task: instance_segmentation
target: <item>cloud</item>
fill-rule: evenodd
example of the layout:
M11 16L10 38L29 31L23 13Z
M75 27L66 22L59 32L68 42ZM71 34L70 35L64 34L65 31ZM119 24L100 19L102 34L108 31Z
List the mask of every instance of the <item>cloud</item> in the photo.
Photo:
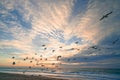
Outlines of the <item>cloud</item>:
M19 56L23 58L27 55L34 56L34 53L42 54L46 57L48 57L55 60L58 55L62 55L62 59L74 58L75 55L83 57L82 58L82 60L85 56L95 58L93 57L99 56L100 58L104 57L105 54L109 55L113 53L119 54L119 49L118 51L119 44L119 40L117 44L118 45L110 45L112 41L114 41L115 40L111 38L113 38L117 39L120 35L119 20L119 13L120 15L119 8L119 4L120 2L116 0L114 1L115 0L108 1L110 0L105 0L104 3L102 1L98 1L90 0L85 2L83 1L75 1L71 0L67 1L62 0L58 1L52 0L33 0L25 0L15 1L17 0L12 1L6 0L7 1L1 0L0 5L0 33L3 34L0 38L0 48L5 48L5 49L10 47L13 49L17 49L18 51L14 50L12 54L19 54ZM113 13L103 20L102 21L98 20L104 15L110 12L111 11L113 11ZM92 49L88 49L92 46L96 46L102 50L100 51ZM45 44L47 49L45 52L44 48L40 45L42 45ZM75 44L75 40L79 42L79 44ZM55 52L53 54L52 52L55 48ZM82 64L88 64L86 63L88 62L84 63L84 59ZM71 50L71 48L75 48L75 50ZM21 51L21 55L19 51L19 49ZM93 53L90 56L89 53ZM77 5L80 4L82 5Z

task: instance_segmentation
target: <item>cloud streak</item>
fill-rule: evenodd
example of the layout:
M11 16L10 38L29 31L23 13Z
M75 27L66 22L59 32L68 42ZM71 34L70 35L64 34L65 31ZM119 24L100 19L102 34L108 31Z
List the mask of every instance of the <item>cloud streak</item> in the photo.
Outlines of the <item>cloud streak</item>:
M58 1L52 0L25 0L15 1L17 0L12 1L6 0L7 1L1 0L0 5L0 33L2 34L0 38L0 48L2 49L11 47L13 50L16 49L19 51L13 51L13 54L19 54L19 56L23 58L26 55L34 56L35 53L38 53L40 55L44 55L44 57L47 57L51 59L56 59L57 55L62 55L62 57L61 61L67 64L66 60L70 58L82 58L82 59L86 57L94 57L98 56L100 60L101 59L104 58L105 54L109 56L110 55L114 53L116 53L116 55L119 55L119 49L118 51L120 40L118 40L117 44L113 45L111 43L116 40L120 36L119 19L120 12L119 5L120 1L116 0L105 0L104 3L101 1L87 0L86 2L80 1L80 2L76 0L76 1L71 0L67 1L62 0ZM99 20L102 16L106 14L111 11L113 11L113 13L107 18L102 21ZM97 49L90 49L91 46L96 46L99 48ZM46 49L45 51L43 47L42 48L43 43L45 45ZM84 60L80 63L87 64ZM78 61L74 61L74 63L78 63L79 66L79 60ZM74 43L78 40L78 44ZM54 54L51 50L55 50ZM5 51L0 50L2 51L1 53ZM77 4L81 4L80 6ZM72 66L73 62L71 62ZM82 57L77 57L80 56Z

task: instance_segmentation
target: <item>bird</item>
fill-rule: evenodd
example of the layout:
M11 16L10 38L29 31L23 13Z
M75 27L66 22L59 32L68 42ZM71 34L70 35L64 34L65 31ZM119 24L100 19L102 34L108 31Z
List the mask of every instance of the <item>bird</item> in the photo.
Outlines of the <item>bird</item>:
M31 58L34 59L34 57Z
M32 61L29 62L32 63Z
M16 58L14 57L13 55L12 59Z
M57 56L57 60L58 60L63 56Z
M62 46L58 47L61 48L62 48Z
M47 48L44 48L45 51Z
M27 59L22 59L25 61Z
M28 57L25 58L28 59Z
M70 59L67 60L70 61Z
M17 63L14 62L11 64L15 65Z
M109 17L107 16L113 13L112 11L108 13L104 15L102 15L104 16L100 18L100 21L103 20L103 19Z
M42 58L39 59L42 60Z
M52 65L55 65L55 63L52 63Z
M42 57L42 55L39 56Z
M98 49L97 46L92 46L89 48Z
M47 58L45 58L45 61L47 61Z
M52 52L55 52L55 50L52 50Z
M117 41L119 41L119 38L117 39L116 40L112 42L112 44L116 44Z
M31 69L31 66L28 67Z
M44 65L41 65L41 67L44 67Z
M73 58L73 60L76 60L76 58Z
M75 42L75 44L78 44L80 42Z
M41 45L44 47L46 45Z

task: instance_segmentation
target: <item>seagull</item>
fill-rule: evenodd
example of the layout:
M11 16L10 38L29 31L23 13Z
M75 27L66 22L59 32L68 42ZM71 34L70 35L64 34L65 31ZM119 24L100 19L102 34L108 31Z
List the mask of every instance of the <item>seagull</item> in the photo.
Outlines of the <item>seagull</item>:
M42 57L42 55L39 56Z
M17 63L14 62L11 64L15 65Z
M67 60L70 61L70 59Z
M52 52L55 52L55 50L52 50Z
M22 59L25 61L27 59Z
M31 69L31 66L28 67Z
M12 59L16 58L14 57L13 55Z
M119 38L112 42L114 44L118 43L117 42L118 40L119 42Z
M34 54L37 55L37 53Z
M41 45L44 47L46 45Z
M52 65L55 65L55 63L52 63Z
M89 48L98 49L97 46L92 46Z
M62 48L62 46L58 47L61 48Z
M78 44L80 42L75 42L75 44Z
M58 60L63 56L57 56L57 60Z
M76 60L76 58L73 58L73 60Z
M47 48L44 48L45 51Z
M34 57L31 58L34 59Z
M32 61L29 62L32 63Z
M25 58L28 59L28 57Z
M42 60L42 58L39 59Z
M47 61L47 57L45 60Z
M103 19L109 17L107 16L113 13L112 11L110 12L105 15L102 16L104 17L100 18L100 21L103 20Z

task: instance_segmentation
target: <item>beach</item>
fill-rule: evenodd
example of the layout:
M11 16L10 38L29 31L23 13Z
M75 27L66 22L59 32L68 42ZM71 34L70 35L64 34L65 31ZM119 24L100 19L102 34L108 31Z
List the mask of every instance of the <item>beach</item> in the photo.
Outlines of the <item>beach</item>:
M28 75L18 74L4 73L0 72L0 80L67 80L69 79L65 79L53 78L40 75L38 76L32 75Z

